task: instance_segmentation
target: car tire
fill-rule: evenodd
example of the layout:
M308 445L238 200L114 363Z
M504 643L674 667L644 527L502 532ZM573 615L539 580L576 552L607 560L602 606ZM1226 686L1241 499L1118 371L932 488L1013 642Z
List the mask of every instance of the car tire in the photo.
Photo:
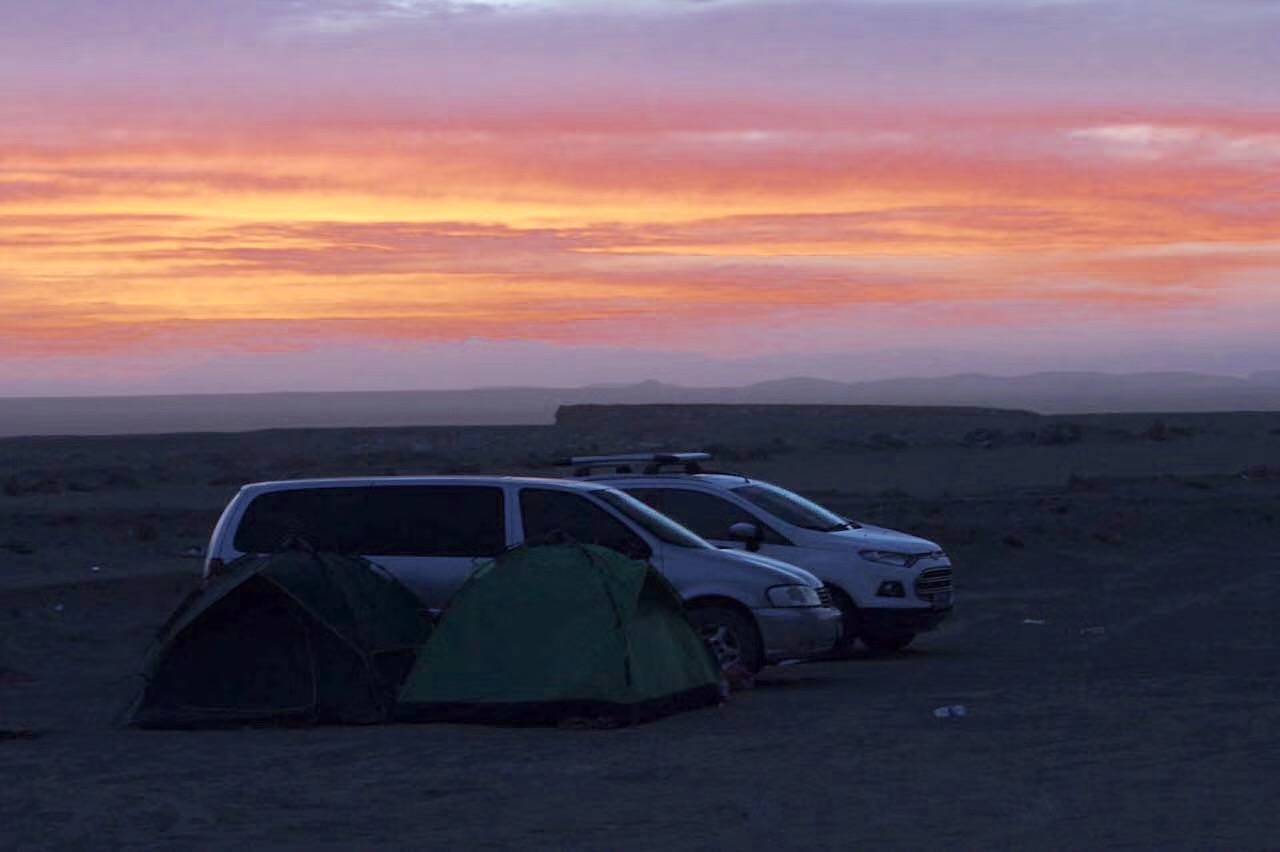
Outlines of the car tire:
M900 634L896 635L865 636L861 637L865 645L873 652L883 654L900 652L910 645L916 634Z
M837 587L829 586L833 604L840 610L842 618L842 627L841 634L830 653L830 659L847 659L852 656L858 639L858 632L860 628L860 619L857 606L847 594Z
M722 669L728 669L738 665L752 676L764 666L764 656L761 639L755 625L750 617L729 606L708 604L695 605L688 610L689 618L720 663Z

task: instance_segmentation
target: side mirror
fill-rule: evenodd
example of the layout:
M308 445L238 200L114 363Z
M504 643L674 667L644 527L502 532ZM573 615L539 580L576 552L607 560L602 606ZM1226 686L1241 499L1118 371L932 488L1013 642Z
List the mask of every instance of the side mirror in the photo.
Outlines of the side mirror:
M730 538L745 542L747 551L755 552L759 550L763 535L759 525L749 522L739 522L731 525L729 529Z

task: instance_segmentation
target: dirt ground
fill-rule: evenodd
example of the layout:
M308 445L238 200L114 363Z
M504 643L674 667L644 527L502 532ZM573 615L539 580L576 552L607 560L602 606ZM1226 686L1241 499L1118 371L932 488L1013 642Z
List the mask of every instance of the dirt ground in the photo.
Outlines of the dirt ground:
M0 441L0 474L19 484L0 499L0 848L408 848L415 847L628 848L1188 848L1263 849L1279 847L1280 637L1280 437L1261 430L1244 456L1204 435L1140 446L1139 463L1117 464L1114 444L996 448L893 447L873 455L851 450L834 461L839 470L877 472L839 486L817 454L796 453L746 462L854 517L923 534L945 545L956 563L958 604L953 619L903 654L773 668L724 707L674 716L639 727L600 731L437 725L154 733L122 729L117 720L137 685L141 653L156 627L195 579L200 561L181 554L202 541L236 482L217 475L208 436L167 437L167 482L138 460L165 458L159 445L66 438L59 445ZM940 461L973 474L954 487L929 476ZM963 704L963 718L935 718L935 707Z

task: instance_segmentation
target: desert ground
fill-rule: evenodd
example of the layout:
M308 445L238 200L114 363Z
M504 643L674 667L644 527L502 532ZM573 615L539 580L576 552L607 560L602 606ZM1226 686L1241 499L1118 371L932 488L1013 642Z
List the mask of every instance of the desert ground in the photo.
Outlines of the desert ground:
M1280 665L1280 414L1040 416L987 410L654 406L565 410L555 425L306 430L142 436L0 439L0 842L6 848L778 848L1275 848L1280 846ZM851 517L924 535L945 547L955 562L958 606L951 620L902 654L772 668L723 706L611 731L430 725L160 732L121 728L119 717L137 688L143 650L170 609L199 579L199 552L223 504L244 481L330 474L469 472L558 473L548 463L571 452L712 446L725 466L788 485ZM935 707L963 704L964 718L935 718Z

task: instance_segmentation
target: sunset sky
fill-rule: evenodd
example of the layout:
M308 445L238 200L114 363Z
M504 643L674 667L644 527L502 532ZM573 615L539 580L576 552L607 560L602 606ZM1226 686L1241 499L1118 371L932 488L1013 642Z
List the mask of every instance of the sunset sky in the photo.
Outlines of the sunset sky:
M689 384L746 382L801 373L843 379L1051 369L1192 369L1236 373L1280 367L1280 6L1271 0L680 0L16 0L0 9L0 395L557 385L652 378Z

